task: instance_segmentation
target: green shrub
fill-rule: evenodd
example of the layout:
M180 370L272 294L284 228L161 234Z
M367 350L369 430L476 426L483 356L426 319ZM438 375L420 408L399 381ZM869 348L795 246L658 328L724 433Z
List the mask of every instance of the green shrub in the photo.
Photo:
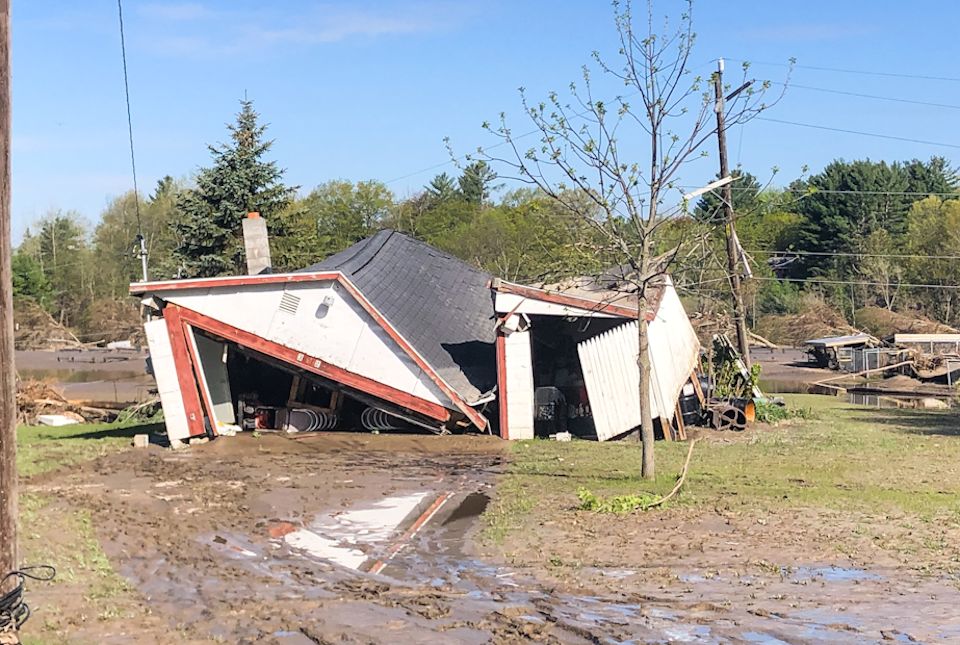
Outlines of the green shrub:
M580 501L579 509L602 513L624 514L639 510L646 510L655 502L659 500L659 496L650 494L630 495L620 495L602 499L586 488L579 488L577 495Z
M800 408L792 408L769 401L759 400L755 400L756 420L761 422L774 424L785 420L797 418L804 419L810 418L811 414L808 409Z

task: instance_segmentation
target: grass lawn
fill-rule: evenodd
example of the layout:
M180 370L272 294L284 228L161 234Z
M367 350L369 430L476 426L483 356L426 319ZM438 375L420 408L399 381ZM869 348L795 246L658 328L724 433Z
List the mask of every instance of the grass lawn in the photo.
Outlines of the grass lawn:
M960 523L960 414L956 409L943 411L875 409L851 405L840 399L811 395L787 395L788 405L809 410L809 418L788 421L774 427L755 427L744 433L712 433L695 447L684 490L670 505L774 511L787 507L858 511L879 514L905 514L923 521L946 518ZM498 544L537 508L572 508L578 504L577 491L584 488L601 497L645 493L665 494L673 487L688 447L686 443L656 443L657 479L649 483L639 478L640 445L629 441L601 443L582 441L567 443L539 440L513 444L511 462L493 503L487 508L485 537Z
M58 570L54 582L28 582L27 601L37 610L21 634L26 644L68 642L70 634L87 621L123 620L132 616L135 603L124 580L113 570L97 538L89 510L74 507L60 498L59 494L44 491L44 485L31 483L31 479L49 472L67 470L97 457L129 449L135 434L150 433L163 424L80 424L60 427L20 427L17 431L17 463L22 485L19 503L21 561L25 564L51 564Z
M123 450L130 447L134 434L150 434L163 424L80 424L57 427L37 426L20 426L17 431L17 467L21 479L72 466L104 455Z

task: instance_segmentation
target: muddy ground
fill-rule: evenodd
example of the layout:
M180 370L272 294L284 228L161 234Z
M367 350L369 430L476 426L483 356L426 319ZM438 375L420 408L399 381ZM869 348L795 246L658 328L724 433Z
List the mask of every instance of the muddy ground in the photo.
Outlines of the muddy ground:
M779 514L684 508L626 517L535 507L523 529L501 545L485 539L483 510L509 457L506 443L489 437L392 436L330 433L305 435L246 434L175 452L156 447L99 458L76 471L47 475L27 483L27 492L55 499L44 513L85 509L112 567L128 582L129 591L111 599L111 610L97 609L99 601L67 585L31 585L30 598L38 610L30 626L66 636L69 642L108 643L144 642L411 643L871 642L880 640L938 642L960 638L960 595L955 584L933 570L925 574L870 549L871 535L856 556L838 556L834 541L858 522L855 512L814 515L799 509ZM397 525L383 532L362 522L363 511L397 501L415 503ZM324 544L340 565L293 536L322 534L333 537ZM910 540L910 530L891 517L887 538ZM49 535L42 540L63 541L64 536ZM943 535L956 544L960 534Z

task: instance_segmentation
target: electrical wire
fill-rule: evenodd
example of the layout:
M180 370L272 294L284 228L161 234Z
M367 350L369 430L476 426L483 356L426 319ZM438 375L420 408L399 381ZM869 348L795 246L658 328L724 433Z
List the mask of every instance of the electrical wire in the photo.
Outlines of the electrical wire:
M960 285L942 285L934 284L914 283L892 282L886 283L866 281L858 281L812 278L780 278L774 277L752 276L751 280L801 283L812 284L829 284L863 286L893 287L916 288L935 289L960 290Z
M771 82L771 84L782 86L788 89L801 89L820 92L863 98L916 105L950 109L960 110L960 105L948 104L876 95L826 88L803 85L792 83Z
M838 128L814 124L797 122L758 116L754 119L761 121L828 131L872 137L877 138L944 147L955 149L960 149L960 145L940 142L916 139L905 137Z
M0 590L4 587L7 581L14 577L17 581L16 587L0 596L0 633L11 630L18 630L30 618L31 610L23 598L25 583L27 578L43 581L52 581L56 574L56 569L49 565L28 566L8 573L0 581Z
M461 155L461 156L393 178L383 182L387 185L425 173L443 168L452 164L458 163L466 160L469 155ZM510 136L513 141L529 137L542 132L542 129L534 129L515 136ZM712 59L698 65L692 66L687 70L691 73L717 61L717 59ZM639 90L615 97L613 101L618 101L632 97L638 94ZM491 150L508 144L508 141L502 141L483 148L485 150ZM592 112L588 109L574 114L569 119L580 118Z
M850 257L862 258L863 257L893 259L927 259L960 260L960 256L956 255L901 254L879 254L847 252L805 251L784 250L780 251L772 250L760 250L754 249L745 251L750 254L767 255L800 256Z
M960 190L948 192L924 191L896 191L833 189L822 189L814 187L810 190L802 188L789 188L775 189L780 192L786 192L798 194L838 194L884 196L915 196L926 197L931 196L954 197L960 197ZM734 186L729 187L734 191L755 191L755 189L748 186ZM682 189L695 189L700 187L691 185L689 186L678 186Z
M143 234L142 228L135 158L134 140L132 124L132 117L128 75L128 70L126 54L122 0L117 0L121 46L126 107L130 153L134 193L135 210L138 235L141 239Z
M802 65L787 63L766 62L758 61L749 61L727 58L728 61L756 65L784 67L789 67L795 69L806 69L816 71L824 71L838 73L897 78L903 78L921 80L930 80L950 82L960 82L960 78L956 77L949 77L933 75L911 74L888 72L881 72L865 70L858 70L820 66Z

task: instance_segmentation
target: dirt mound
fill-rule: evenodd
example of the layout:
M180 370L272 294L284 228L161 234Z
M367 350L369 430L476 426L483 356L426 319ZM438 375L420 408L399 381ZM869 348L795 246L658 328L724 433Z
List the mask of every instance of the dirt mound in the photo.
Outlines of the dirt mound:
M808 340L826 336L856 333L860 331L850 325L841 313L819 300L810 299L806 301L800 312L795 314L765 315L759 318L755 327L756 333L779 345L799 346Z
M864 331L878 337L883 338L891 336L897 333L957 333L957 329L919 316L897 312L874 306L867 306L856 311L856 323Z
M77 337L68 329L54 320L48 312L34 300L29 298L19 298L14 301L15 349L20 350L30 350L57 349L79 347L81 344Z

